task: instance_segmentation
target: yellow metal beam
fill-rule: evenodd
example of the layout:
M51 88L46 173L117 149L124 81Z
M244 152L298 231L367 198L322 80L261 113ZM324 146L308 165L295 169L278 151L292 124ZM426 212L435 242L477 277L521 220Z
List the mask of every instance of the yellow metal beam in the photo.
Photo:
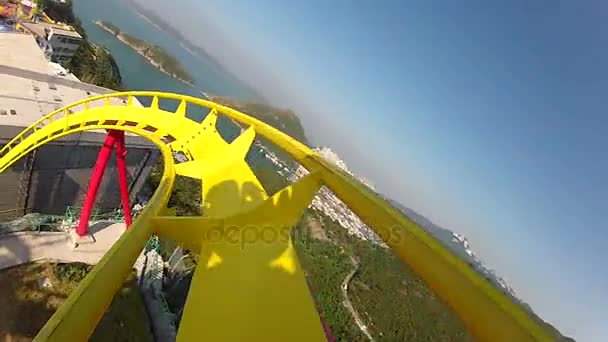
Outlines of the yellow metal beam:
M37 335L34 341L84 341L88 339L113 299L115 294L122 286L124 280L132 270L132 266L151 235L152 229L151 219L159 213L167 203L174 178L173 169L171 163L171 156L168 150L161 149L166 162L164 173L159 186L148 205L132 224L129 230L125 232L87 276L80 283ZM162 142L152 140L157 146L162 147Z
M482 277L465 262L450 251L416 224L355 179L338 170L332 165L320 157L312 156L306 163L321 167L324 183L352 210L368 225L373 228L402 261L410 266L428 285L443 300L459 315L474 337L482 341L551 341L552 337L519 306L488 281Z
M153 233L161 238L173 240L179 243L179 245L196 253L200 251L202 241L207 235L211 235L219 230L223 229L223 221L218 219L214 219L203 217L191 217L183 216L179 217L171 216L159 216L152 219L150 224L152 225Z
M422 278L439 297L449 304L462 319L475 338L481 341L551 341L551 334L520 307L422 229L356 180L337 169L301 143L256 119L224 106L193 97L155 92L125 92L88 98L57 110L33 123L0 150L0 173L35 148L71 133L96 129L118 129L141 135L153 141L161 150L166 166L160 185L146 209L73 293L40 332L36 339L58 341L85 340L90 335L150 234L154 231L200 250L200 258L178 336L182 340L207 338L211 340L320 340L324 338L288 233L320 184L326 185L384 240L392 250ZM256 133L283 149L314 174L269 198L243 159ZM204 218L173 218L157 217L164 214L176 171L203 181ZM216 115L223 115L250 129L230 145L217 134ZM195 123L184 116L188 104L213 109L201 124ZM181 101L176 113L161 110L158 106L160 98ZM183 151L191 161L174 168L172 151ZM132 98L139 96L153 97L150 108L132 106ZM128 106L113 106L109 100L113 98L128 98ZM159 134L151 133L150 127L172 138L173 142L161 142ZM205 233L216 230L224 237L217 242ZM92 108L87 104L99 100L106 102L106 107ZM270 243L258 243L261 238L268 239Z
M223 227L205 237L181 322L177 341L195 341L199 340L214 341L322 341L326 340L321 322L309 293L304 275L300 266L290 238L289 230L297 221L320 187L318 176L313 173L268 199L261 205L247 212L225 219Z

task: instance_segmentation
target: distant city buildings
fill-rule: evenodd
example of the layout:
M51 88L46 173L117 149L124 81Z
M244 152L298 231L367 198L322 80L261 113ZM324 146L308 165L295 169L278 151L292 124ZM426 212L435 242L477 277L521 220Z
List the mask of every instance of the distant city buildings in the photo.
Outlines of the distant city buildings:
M331 190L324 186L320 190L312 200L311 207L316 209L322 212L341 225L348 233L361 239L370 241L375 244L384 245L379 236L370 228L341 201ZM368 181L354 175L349 169L345 162L339 158L339 156L328 147L322 147L314 150L327 160L352 176L374 191L374 186ZM299 166L294 175L298 178L308 173L308 172L303 166Z
M375 244L385 246L379 236L363 222L327 187L323 186L313 199L309 207L322 212L336 222L346 229L348 233L361 239L370 241ZM265 147L261 146L264 151L266 158L268 159L279 168L279 174L285 176L292 181L298 180L309 173L301 164L295 171L284 163ZM339 158L339 156L329 148L325 147L313 149L327 160L346 172L374 191L374 186L367 180L355 176L348 168L345 162Z

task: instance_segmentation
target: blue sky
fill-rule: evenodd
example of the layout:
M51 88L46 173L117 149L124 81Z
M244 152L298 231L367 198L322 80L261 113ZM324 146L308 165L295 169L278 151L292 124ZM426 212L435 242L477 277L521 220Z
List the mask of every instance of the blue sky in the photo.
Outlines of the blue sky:
M194 0L178 0L182 11L163 11L181 30L224 62L230 69L262 91L272 102L295 109L300 115L314 143L333 147L355 171L373 181L378 189L443 226L467 235L473 247L490 266L496 269L543 318L556 325L563 333L584 341L608 340L608 273L605 263L608 259L608 183L608 111L608 6L601 2L510 1L490 2L418 1L350 1L208 0L203 4ZM150 0L146 4L163 3L159 0Z

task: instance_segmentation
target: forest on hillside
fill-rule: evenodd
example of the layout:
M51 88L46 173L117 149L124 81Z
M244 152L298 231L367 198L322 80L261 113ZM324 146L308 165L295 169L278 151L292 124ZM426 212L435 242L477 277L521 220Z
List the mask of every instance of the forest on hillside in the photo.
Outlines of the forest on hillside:
M125 32L115 25L105 21L96 21L96 24L145 57L150 63L154 65L162 71L183 82L188 84L192 84L193 80L192 76L181 63L172 55L159 45L153 44Z
M387 249L348 234L346 230L326 215L313 209L308 209L294 232L296 247L301 264L307 276L308 283L320 314L329 325L338 340L353 341L366 339L343 304L344 299L341 287L343 280L353 268L352 257L358 261L359 269L352 278L348 293L352 305L364 322L373 338L381 340L392 341L472 341L462 322L450 308L435 296L422 280L403 264ZM311 224L322 226L325 237L319 238L310 233Z
M452 310L434 295L420 278L398 260L389 250L349 235L345 229L326 215L313 209L307 209L299 223L293 230L294 243L310 289L320 315L327 324L338 341L356 341L365 339L344 303L342 284L346 277L353 269L352 257L359 261L359 268L353 277L348 292L351 303L363 320L374 338L390 341L472 341L462 323ZM185 177L176 177L174 190L169 200L169 213L181 216L201 215L201 185L199 181ZM259 173L261 182L266 188L279 189L289 184L284 179L271 171ZM150 177L152 187L158 185L162 172L162 165L157 165ZM310 232L314 226L322 232L320 237ZM173 244L167 249L172 250Z

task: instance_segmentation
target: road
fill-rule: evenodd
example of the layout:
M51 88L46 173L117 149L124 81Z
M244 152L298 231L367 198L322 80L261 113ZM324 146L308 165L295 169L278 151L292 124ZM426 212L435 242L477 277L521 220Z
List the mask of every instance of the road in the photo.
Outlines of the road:
M349 274L345 278L342 284L342 290L344 298L344 305L349 311L355 322L361 331L370 341L374 341L374 339L368 330L362 319L352 305L348 296L348 288L350 283L352 279L359 269L359 263L357 259L351 256L351 261L353 265L353 268Z

